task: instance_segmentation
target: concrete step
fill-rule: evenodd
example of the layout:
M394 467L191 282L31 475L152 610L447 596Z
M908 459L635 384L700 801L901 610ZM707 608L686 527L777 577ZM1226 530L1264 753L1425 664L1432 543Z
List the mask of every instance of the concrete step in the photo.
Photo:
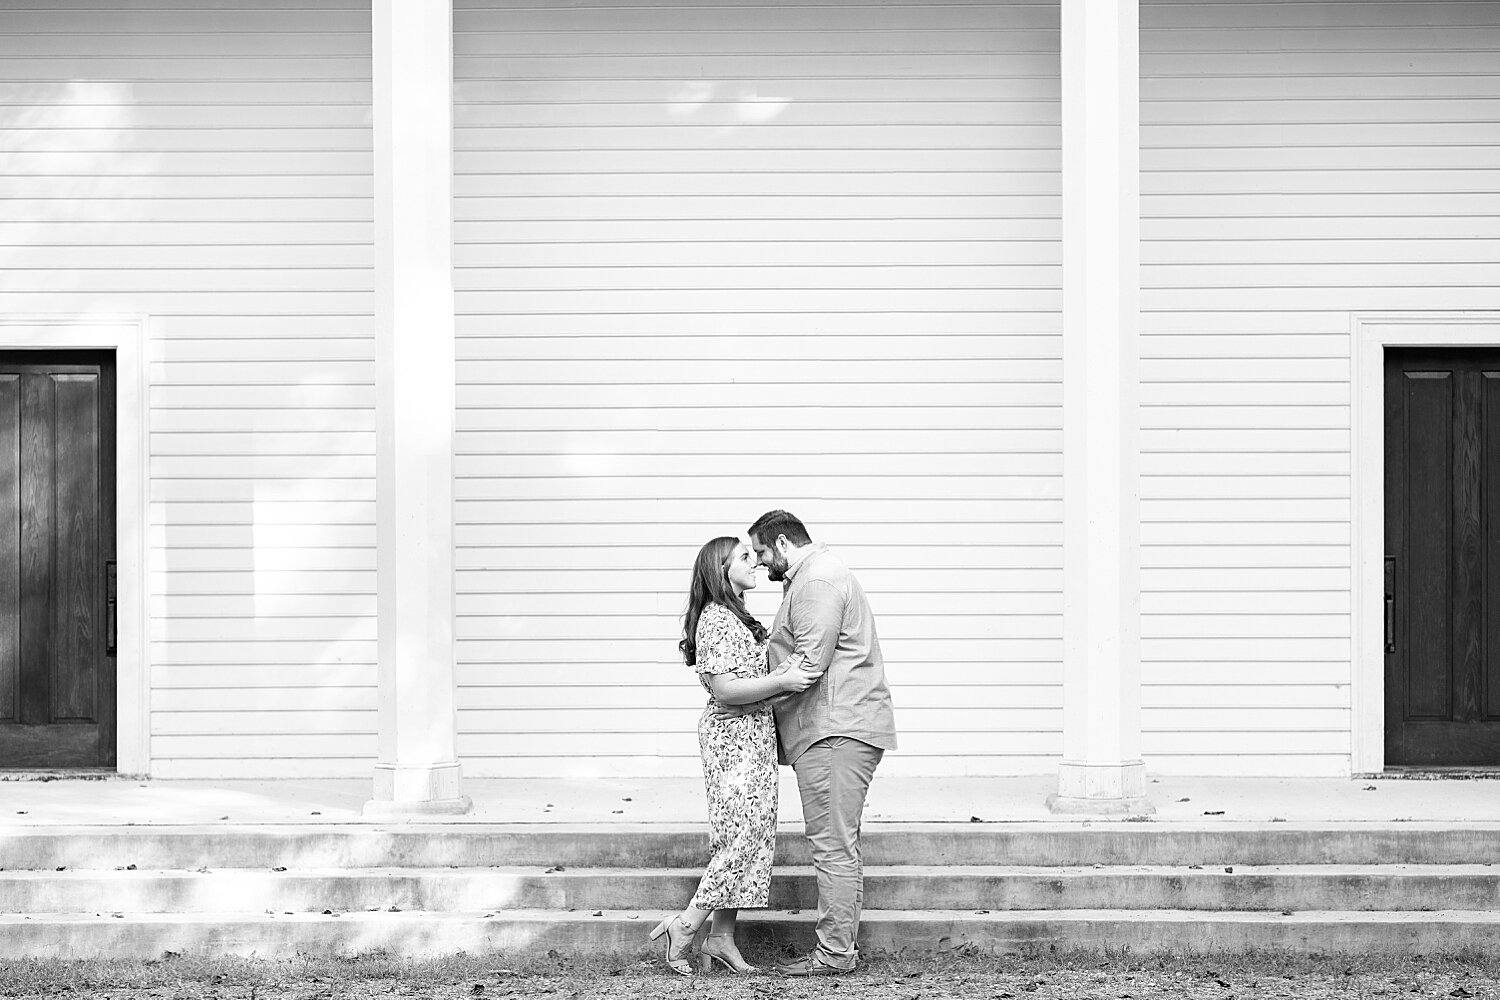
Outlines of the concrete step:
M646 934L664 914L659 911L519 911L296 914L225 912L182 914L115 913L0 915L0 934L8 958L157 958L164 952L290 957L299 953L352 954L381 950L406 957L486 951L658 954ZM907 911L866 909L861 924L860 945L870 951L941 951L962 947L1006 953L1051 946L1153 952L1238 952L1265 949L1328 953L1379 951L1392 954L1450 953L1467 949L1491 951L1500 946L1500 914L1492 911L1376 912L1305 911L1292 914L1179 910ZM772 943L806 949L812 941L810 912L743 911L742 932L750 946Z
M308 913L385 910L414 911L668 909L685 904L696 887L702 869L570 868L560 871L513 867L424 869L420 868L162 871L0 871L0 911L34 914L116 911L136 913L205 913L223 910ZM1386 865L1234 866L1194 869L1179 866L1037 867L951 865L947 866L871 866L866 869L865 905L873 910L921 910L933 907L970 910L1143 910L1293 911L1466 910L1500 909L1500 869L1489 865ZM816 882L808 866L778 868L772 883L771 907L785 910L816 908Z
M135 864L138 869L329 868L552 866L663 869L701 867L708 855L707 832L703 826L632 825L586 826L466 823L238 825L191 826L8 827L0 830L0 868L45 870L77 865L82 857L98 869ZM868 824L863 835L864 859L871 866L904 864L1080 866L1101 865L1204 866L1351 864L1478 864L1500 856L1500 825L1423 823L1174 825L1115 821L1095 824ZM808 865L807 844L799 829L783 829L778 840L777 865Z

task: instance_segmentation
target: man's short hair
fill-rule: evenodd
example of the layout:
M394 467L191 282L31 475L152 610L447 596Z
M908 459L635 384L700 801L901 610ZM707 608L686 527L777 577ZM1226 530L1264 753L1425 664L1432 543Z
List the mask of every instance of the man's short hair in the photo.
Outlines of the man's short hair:
M794 515L784 510L772 510L760 516L748 529L748 534L758 539L762 544L773 545L777 537L784 535L791 544L799 547L811 543L811 538L803 522Z

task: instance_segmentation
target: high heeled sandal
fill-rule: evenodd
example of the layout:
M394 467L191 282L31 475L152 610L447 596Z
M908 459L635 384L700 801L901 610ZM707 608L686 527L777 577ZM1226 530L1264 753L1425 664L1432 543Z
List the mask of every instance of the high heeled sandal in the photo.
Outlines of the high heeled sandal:
M664 959L670 970L684 976L692 976L694 971L690 958L694 950L695 940L700 929L693 927L682 920L680 915L671 915L664 919L650 932L649 939L653 941L663 936L666 936ZM674 934L674 925L684 933L682 938Z
M706 973L710 971L713 963L717 962L730 972L737 975L758 973L761 969L744 961L730 935L711 935L705 938L699 948L700 960L700 971ZM722 953L710 945L716 937L727 941L730 949L729 953ZM735 959L739 962L738 967L734 963Z

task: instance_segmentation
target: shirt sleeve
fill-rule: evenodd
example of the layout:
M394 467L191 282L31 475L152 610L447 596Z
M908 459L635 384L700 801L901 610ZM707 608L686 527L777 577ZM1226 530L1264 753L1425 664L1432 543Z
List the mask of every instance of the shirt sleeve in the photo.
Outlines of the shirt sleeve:
M704 609L697 625L696 642L696 669L699 674L706 675L732 673L739 669L740 664L735 654L736 644L733 628L738 622L733 620L731 615L716 604Z
M842 629L844 599L839 589L832 584L821 580L812 580L800 589L796 600L788 610L788 621L794 638L794 649L791 659L800 659L807 669L819 673L826 672L832 660Z

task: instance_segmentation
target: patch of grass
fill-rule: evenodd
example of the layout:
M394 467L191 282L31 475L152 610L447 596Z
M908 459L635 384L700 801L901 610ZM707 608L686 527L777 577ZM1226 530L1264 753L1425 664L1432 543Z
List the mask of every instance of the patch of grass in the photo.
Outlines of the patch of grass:
M340 998L428 997L437 1000L496 997L617 997L632 1000L676 1000L691 992L731 1000L857 997L892 1000L952 997L961 1000L1042 1000L1083 997L1176 1000L1183 998L1279 997L1363 999L1377 997L1497 997L1500 955L1476 952L1416 957L1385 954L1315 955L1274 952L1139 955L1127 952L1053 951L1042 945L1020 955L990 954L964 947L943 953L870 955L852 976L813 980L784 980L773 976L680 978L665 971L658 960L638 954L570 955L556 953L457 955L416 961L378 953L349 958L309 956L278 960L228 957L170 956L144 962L106 959L0 961L0 997L68 996L74 1000L147 998L243 998L249 1000ZM747 948L748 959L769 965L776 955Z

